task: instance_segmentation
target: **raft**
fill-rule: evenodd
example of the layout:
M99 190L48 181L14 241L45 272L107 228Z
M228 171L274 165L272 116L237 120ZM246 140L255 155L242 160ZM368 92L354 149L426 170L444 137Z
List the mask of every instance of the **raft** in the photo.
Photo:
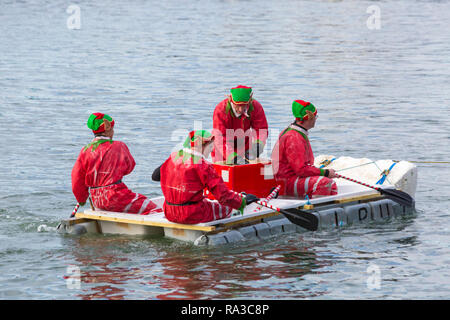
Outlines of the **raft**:
M191 242L197 245L216 245L237 242L252 238L259 239L278 235L283 233L300 232L311 232L299 226L293 224L280 212L253 203L245 208L243 214L237 214L225 219L210 222L191 225L173 223L166 219L163 212L153 213L149 215L140 215L87 209L82 212L77 212L74 218L63 220L58 227L59 232L73 234L95 233L104 234L119 234L145 236L158 236ZM271 206L283 209L297 208L307 211L318 218L319 224L319 230L324 230L398 218L414 213L414 206L406 207L382 195L376 190L342 179L335 179L338 187L338 195L315 197L311 199L297 199L285 196L281 196L268 202ZM404 191L414 198L417 182L417 168L414 164L405 161L395 162L391 160L382 160L374 161L365 158L359 159L348 157L336 158L330 155L321 155L316 158L314 166L332 168L341 174L381 188L394 188ZM165 197L158 197L151 199L161 208ZM266 166L263 174L270 176Z

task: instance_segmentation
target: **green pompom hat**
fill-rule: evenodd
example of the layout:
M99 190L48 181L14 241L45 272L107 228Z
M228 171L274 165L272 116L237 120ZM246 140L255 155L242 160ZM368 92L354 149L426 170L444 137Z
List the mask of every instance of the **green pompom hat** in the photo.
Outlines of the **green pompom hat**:
M295 118L300 120L302 121L307 120L309 119L307 110L315 116L317 115L317 110L315 106L309 102L308 102L301 100L294 100L292 106L292 112Z

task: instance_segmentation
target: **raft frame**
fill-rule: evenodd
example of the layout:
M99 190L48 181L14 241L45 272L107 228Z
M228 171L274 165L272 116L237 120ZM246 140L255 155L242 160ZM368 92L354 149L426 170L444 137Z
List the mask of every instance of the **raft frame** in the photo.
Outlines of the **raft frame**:
M110 234L120 234L146 236L163 236L174 239L191 242L195 244L217 244L237 241L254 236L263 237L283 232L307 232L307 230L292 224L281 213L265 208L261 208L256 204L252 204L246 208L243 215L238 215L215 221L191 225L174 223L167 220L162 212L149 215L139 215L110 212L88 209L83 212L76 213L75 217L61 221L62 229L69 233L76 234L87 233ZM344 212L352 212L353 208L363 208L366 215L371 214L371 219L363 219L369 221L380 219L372 211L381 213L381 218L387 218L411 213L413 208L407 208L396 203L371 189L355 185L348 185L344 184L340 186L342 192L336 196L320 197L309 201L284 197L271 200L270 203L281 208L299 208L317 215L319 219L319 229L341 227L355 222L355 213L348 214ZM161 207L164 200L163 197L151 199ZM380 209L373 209L367 204L380 203ZM313 209L305 210L304 205L312 205ZM384 217L382 212L386 212Z

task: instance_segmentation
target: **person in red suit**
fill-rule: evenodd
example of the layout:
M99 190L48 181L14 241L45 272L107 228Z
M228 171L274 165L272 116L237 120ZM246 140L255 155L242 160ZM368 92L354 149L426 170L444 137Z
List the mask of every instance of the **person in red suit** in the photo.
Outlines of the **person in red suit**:
M224 162L227 164L243 164L258 157L263 151L267 139L268 131L268 125L262 105L253 97L252 87L238 86L230 90L230 95L216 106L213 115L213 134L216 138L214 149L211 154L213 162Z
M184 148L171 154L169 158L153 173L152 179L161 183L161 187L165 200L163 207L166 218L172 222L186 224L195 224L222 219L231 216L233 209L242 211L246 205L258 200L256 196L248 194L244 197L240 197L228 188L211 163L206 160L212 150L214 138L207 130L197 130L190 133L184 144ZM212 193L217 201L213 201L206 198L203 193L205 188Z
M291 125L281 132L272 152L272 164L274 175L276 180L283 183L285 188L284 194L301 198L307 197L311 198L316 195L333 195L337 194L337 188L336 184L332 179L336 177L334 169L322 169L314 166L314 155L308 138L309 130L314 127L317 117L317 110L312 103L301 100L295 100L292 105L292 110L295 120Z
M101 113L95 113L90 115L87 125L93 132L95 136L92 142L82 148L76 161L71 174L72 182L72 190L79 204L84 205L90 195L94 207L101 210L145 215L154 212L158 211L157 205L145 196L131 191L127 187L122 181L122 178L132 172L135 166L135 161L125 143L112 140L114 133L114 121L109 115Z

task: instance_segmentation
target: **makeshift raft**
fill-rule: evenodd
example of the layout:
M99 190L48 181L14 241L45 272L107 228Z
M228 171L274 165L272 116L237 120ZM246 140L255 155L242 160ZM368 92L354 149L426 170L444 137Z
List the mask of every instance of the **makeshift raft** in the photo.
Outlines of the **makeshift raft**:
M197 245L215 245L236 242L251 238L265 238L283 233L308 231L301 227L293 224L280 213L254 203L245 208L243 215L236 215L228 218L210 222L191 225L172 223L166 219L163 212L146 215L139 215L104 211L88 209L83 212L78 212L74 218L63 220L60 225L59 230L70 234L78 234L89 233L164 236L170 238L192 242ZM412 214L415 207L406 207L386 198L375 190L341 179L335 179L338 186L338 194L333 196L319 197L311 199L296 199L285 197L270 200L268 204L282 209L299 208L309 212L317 217L319 221L319 230L329 229L390 219ZM366 183L384 188L396 188L405 192L414 197L417 181L417 167L411 163L403 161L395 162L388 160L371 161L370 159L357 159L346 157L336 159L332 156L318 156L315 163L317 167L324 166L335 169L349 177L361 180ZM164 200L163 196L151 200L162 207Z

